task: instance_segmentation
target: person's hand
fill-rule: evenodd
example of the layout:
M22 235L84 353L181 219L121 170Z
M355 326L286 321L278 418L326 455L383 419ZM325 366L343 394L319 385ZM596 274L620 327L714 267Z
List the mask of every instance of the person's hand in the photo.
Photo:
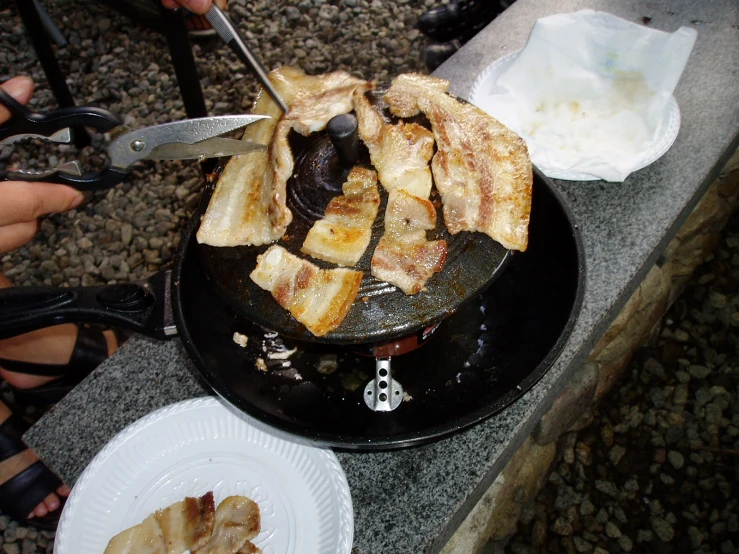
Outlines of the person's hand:
M213 0L162 0L162 5L167 8L183 7L194 13L201 15L206 13L211 6Z
M66 211L78 207L85 197L76 189L63 185L34 182L0 181L0 254L4 254L29 242L38 228L38 219L41 215ZM34 84L31 78L25 77L15 77L0 85L4 91L23 104L27 104L33 94ZM0 123L5 122L10 116L9 111L0 104Z

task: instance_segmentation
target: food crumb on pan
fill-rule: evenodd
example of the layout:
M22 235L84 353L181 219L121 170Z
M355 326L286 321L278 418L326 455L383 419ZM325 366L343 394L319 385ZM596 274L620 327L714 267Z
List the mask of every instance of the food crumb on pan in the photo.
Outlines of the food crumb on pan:
M234 332L233 337L233 342L240 346L244 348L247 346L248 342L248 338L247 336L237 332Z
M273 373L277 375L298 381L304 380L302 376L295 368L289 367L291 368L285 369L275 370Z
M268 367L264 359L260 357L261 358L257 358L255 365L256 368L261 371L266 372L268 371Z
M290 350L286 349L277 351L267 351L267 355L269 359L286 360L291 356L297 351L297 347Z
M412 400L414 398L406 392L404 390L403 395L403 400L404 402L408 402Z
M338 367L338 360L336 355L330 354L323 356L319 359L316 370L323 375L328 375L334 373Z

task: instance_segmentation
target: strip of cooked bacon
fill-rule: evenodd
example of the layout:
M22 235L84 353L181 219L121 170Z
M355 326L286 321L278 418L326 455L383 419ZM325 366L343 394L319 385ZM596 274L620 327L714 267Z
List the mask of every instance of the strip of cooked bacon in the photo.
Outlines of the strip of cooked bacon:
M446 261L447 245L444 240L432 241L427 240L426 231L436 227L436 210L431 202L408 193L402 189L395 189L389 193L388 202L385 214L385 232L374 251L371 263L371 274L377 278L397 286L407 295L415 294L421 291L434 273L441 271Z
M256 537L260 530L261 520L258 505L247 497L241 496L229 496L219 504L215 514L215 527L212 536L208 542L200 548L192 550L193 554L237 554L247 547L247 542ZM246 552L251 552L247 548Z
M401 188L420 198L429 198L432 186L432 176L429 164L433 154L434 145L433 134L419 124L402 122L390 124L380 112L375 109L362 91L356 91L354 95L354 107L358 122L358 135L369 150L371 162L378 174L381 183L387 191Z
M325 210L323 218L315 222L307 234L301 250L315 258L330 262L342 266L355 266L363 255L369 244L372 234L372 227L379 209L380 197L377 185L377 174L372 170L356 166L350 172L342 188L343 195L335 197L331 200Z
M270 292L280 306L286 309L315 336L322 336L338 327L347 315L358 293L362 277L362 272L342 268L330 269L321 269L317 266L292 254L281 246L273 245L264 253L257 257L257 267L249 276L258 286Z
M432 170L436 186L442 197L444 221L449 232L455 234L461 231L481 231L508 248L523 251L527 248L533 177L532 167L524 141L496 120L473 105L462 102L445 93L449 82L437 78L416 74L403 74L394 80L384 97L392 113L401 117L410 117L422 111L430 122L438 150L432 161Z
M155 517L162 531L167 549L167 554L181 554L188 549L194 551L207 543L213 533L216 509L212 491L199 498L186 497L183 501L173 504L166 508L155 512Z
M103 554L166 554L167 551L161 528L153 514L139 524L123 531L110 540Z
M352 94L357 90L370 90L371 84L341 71L311 77L298 68L286 66L271 71L267 76L290 109L287 114L282 115L280 109L270 96L260 88L251 113L269 115L272 119L260 121L246 128L243 139L269 146L268 150L232 157L221 175L197 233L197 240L201 243L218 246L257 245L267 244L282 237L293 217L286 205L286 183L292 172L294 162L287 138L291 129L305 135L325 128L329 120L336 115L350 112L353 108Z

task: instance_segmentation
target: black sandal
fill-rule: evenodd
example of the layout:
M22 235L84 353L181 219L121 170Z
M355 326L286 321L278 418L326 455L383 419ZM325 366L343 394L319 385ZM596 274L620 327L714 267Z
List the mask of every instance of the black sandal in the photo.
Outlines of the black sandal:
M70 360L68 364L41 364L11 360L0 359L0 367L9 371L39 376L62 376L49 383L28 389L12 388L17 399L24 403L36 405L55 403L59 401L108 357L108 347L103 331L80 325L78 329L78 334ZM117 333L118 344L123 343Z
M33 463L0 485L0 511L14 519L22 526L32 526L43 530L54 531L57 527L66 498L60 497L61 504L59 508L43 517L27 517L49 494L54 493L64 483L39 460ZM21 437L30 426L26 421L12 413L0 426L0 463L22 453L28 449L22 441Z

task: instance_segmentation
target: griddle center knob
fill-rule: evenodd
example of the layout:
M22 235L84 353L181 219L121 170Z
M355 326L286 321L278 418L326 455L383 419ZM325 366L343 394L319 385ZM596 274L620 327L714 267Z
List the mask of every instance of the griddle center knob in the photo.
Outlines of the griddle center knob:
M358 161L359 155L358 120L353 114L340 114L330 119L327 125L327 132L337 154L340 164L346 168L351 168Z

